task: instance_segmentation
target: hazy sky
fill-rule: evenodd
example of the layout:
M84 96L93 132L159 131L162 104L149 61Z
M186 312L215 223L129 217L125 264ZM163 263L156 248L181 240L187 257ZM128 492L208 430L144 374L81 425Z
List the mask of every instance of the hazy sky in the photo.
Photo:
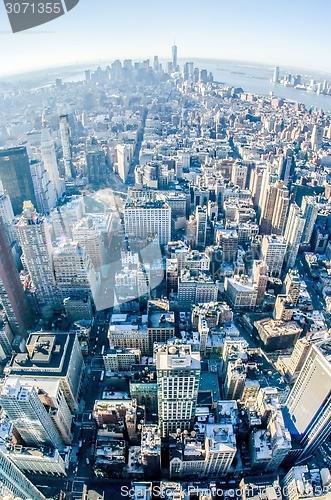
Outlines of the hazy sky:
M4 6L0 3L0 75L22 72L27 70L87 61L110 60L125 57L135 59L152 57L157 54L161 58L167 57L171 60L171 47L175 38L178 49L178 57L229 59L261 62L280 66L285 65L331 72L331 59L330 55L331 37L330 21L331 13L331 4L330 0L165 0L80 0L79 4L70 12L60 18L37 28L17 34L12 34Z

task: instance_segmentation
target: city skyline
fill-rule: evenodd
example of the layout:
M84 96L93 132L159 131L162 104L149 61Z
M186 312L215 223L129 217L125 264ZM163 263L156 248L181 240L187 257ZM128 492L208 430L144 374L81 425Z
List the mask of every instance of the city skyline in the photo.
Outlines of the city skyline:
M10 31L5 9L0 12L0 36L9 49L2 56L2 71L0 76L15 74L48 67L116 58L152 58L156 53L161 58L172 59L171 48L174 38L178 49L178 60L185 58L203 58L238 61L303 68L331 73L331 67L327 56L328 36L327 15L321 17L320 12L306 0L302 2L289 4L282 0L277 5L277 11L261 0L249 6L242 0L236 3L236 12L222 2L211 0L207 6L201 7L196 0L179 4L170 1L165 8L149 1L138 5L131 1L127 4L109 4L104 0L100 0L101 7L93 11L89 0L82 0L72 11L44 26L13 35ZM324 43L311 39L304 46L305 34L304 26L311 32L324 33ZM91 37L90 19L98 28ZM326 14L331 7L324 0L322 4ZM124 19L124 30L122 23L117 23L116 19ZM151 53L151 40L153 40L153 53ZM275 33L270 30L270 24L274 27ZM209 34L204 41L204 33ZM148 26L144 23L148 17Z

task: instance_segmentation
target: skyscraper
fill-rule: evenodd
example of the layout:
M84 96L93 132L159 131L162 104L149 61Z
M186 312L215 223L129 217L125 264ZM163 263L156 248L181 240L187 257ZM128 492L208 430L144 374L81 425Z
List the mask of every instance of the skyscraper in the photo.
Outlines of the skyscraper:
M46 219L38 214L30 201L25 201L23 207L23 213L15 227L19 242L23 252L22 259L24 266L28 271L35 289L38 302L41 308L46 305L58 310L60 307L52 265L52 246L49 227Z
M197 401L201 367L200 356L200 352L191 352L191 346L183 344L176 340L173 342L169 341L166 345L160 345L157 350L156 355L157 382L158 386L159 425L163 438L179 429L184 430L189 430L193 423Z
M293 203L290 208L284 235L287 244L286 253L286 268L290 269L294 267L300 244L305 224L305 220L301 210L297 204Z
M55 207L57 200L57 195L53 184L50 180L49 175L42 162L38 160L31 160L30 165L31 174L33 182L36 200L36 207L39 213L44 214L49 214L51 210Z
M294 386L291 391L286 402L286 406L293 424L296 433L300 441L303 450L301 454L300 458L307 456L313 452L327 437L331 431L331 340L328 339L312 345L296 381Z
M172 48L172 67L173 71L177 71L177 46L174 44Z
M13 495L20 498L38 500L46 500L44 496L27 478L9 458L0 450L0 493L1 497L5 497L5 495Z
M289 192L288 190L282 181L277 181L276 183L267 185L260 221L261 228L260 229L261 234L273 234L282 235L285 228L286 218L289 202Z
M143 199L139 200L127 201L124 210L124 219L125 231L128 236L134 238L139 238L146 241L147 237L153 235L157 235L160 245L166 245L171 239L171 209L167 203L160 200L154 201L147 201Z
M50 446L60 450L64 450L64 443L58 430L53 422L49 413L40 399L38 393L38 388L33 385L32 381L22 380L10 377L5 380L0 393L0 403L6 414L24 441L27 446ZM40 352L42 352L42 346L40 346Z
M303 212L303 216L305 220L305 225L302 236L302 243L310 243L314 227L317 217L319 207L316 198L312 196L304 196L302 202L301 207Z
M195 213L196 219L196 246L204 248L206 244L207 221L207 208L205 207L197 206L196 209Z
M65 180L71 180L73 176L72 167L72 156L70 140L70 130L68 120L68 115L60 115L60 134L62 146L65 175Z
M279 83L279 67L275 67L274 70L272 82L275 83Z
M23 288L19 276L12 253L10 248L6 230L1 215L0 217L0 302L4 310L10 326L14 334L27 336L27 330L31 322L31 318L27 306Z
M32 203L36 203L33 183L30 168L29 160L26 148L22 146L13 148L0 150L0 178L3 184L3 187L11 200L14 214L20 214L21 212L23 202L28 199L32 201Z
M276 277L280 276L285 256L286 250L286 243L283 237L273 235L269 236L264 236L262 242L262 248L261 248L263 260L266 264L270 276Z
M43 127L41 133L41 154L44 165L49 175L49 177L56 191L57 197L58 199L62 196L63 192L63 187L60 179L55 150L53 141L47 128Z
M132 147L128 145L118 145L116 146L117 158L117 166L118 164L117 170L118 174L124 183L126 182L129 173L132 157Z

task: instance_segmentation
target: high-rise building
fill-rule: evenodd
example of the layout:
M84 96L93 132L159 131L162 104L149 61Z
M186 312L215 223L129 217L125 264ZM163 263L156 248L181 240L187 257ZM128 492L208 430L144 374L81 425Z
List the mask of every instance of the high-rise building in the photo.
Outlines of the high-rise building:
M30 168L29 160L26 148L22 146L13 148L0 150L0 178L3 184L3 188L10 197L14 213L15 214L20 214L22 209L22 205L25 200L30 200L35 204L36 202L34 188Z
M275 83L279 83L279 67L275 67L274 70L272 82Z
M51 213L52 228L56 239L60 239L62 241L65 239L72 239L72 229L75 223L82 219L85 214L85 205L83 196L72 196L69 201L65 204L53 210Z
M12 347L11 347L13 339L13 333L10 327L8 322L6 320L5 316L0 317L0 360L2 361L11 356L12 354Z
M46 500L44 496L28 479L10 459L0 450L0 494L4 499L6 495L12 495L20 498L38 500Z
M200 356L200 352L192 352L190 345L183 344L176 340L173 342L169 341L166 345L161 345L157 346L156 355L156 364L158 389L159 425L163 438L179 429L184 430L189 430L193 423L197 401L201 367Z
M60 134L62 146L65 176L65 181L69 181L73 178L72 157L70 138L70 129L68 119L68 115L60 115Z
M264 236L262 242L262 246L261 250L263 259L267 266L268 270L270 276L276 277L280 276L286 252L286 247L287 247L285 239L281 236L272 235L268 236Z
M36 202L36 208L40 214L49 214L51 210L55 207L57 200L57 195L53 184L50 180L49 175L42 162L38 160L31 160L30 165L31 174L34 187Z
M282 235L285 228L286 218L289 202L289 192L282 181L277 181L276 183L267 185L260 221L260 232L265 235L272 234Z
M177 46L174 44L172 48L172 69L173 71L177 71L177 64L178 66L177 59Z
M55 189L58 200L62 195L64 190L63 179L61 183L61 181L58 168L56 155L53 141L47 128L43 126L41 133L41 154L42 160L47 171L50 179Z
M15 227L18 239L23 252L22 261L30 276L35 290L37 299L40 307L47 305L57 310L60 308L59 299L52 264L52 254L53 250L51 241L49 227L46 219L38 214L30 201L25 201L23 207L23 213Z
M72 236L74 241L79 243L83 247L85 248L87 254L91 260L96 270L100 271L102 267L104 259L104 247L102 239L100 230L96 226L91 215L83 218L74 225L72 229Z
M17 354L13 356L6 368L6 373L10 378L12 377L27 381L33 380L33 385L38 386L38 380L42 381L50 379L60 382L60 387L68 406L72 412L77 411L80 398L85 367L80 345L75 333L36 332L29 335L26 345L27 352Z
M235 186L239 186L240 188L245 189L246 185L247 177L247 170L248 172L247 166L239 162L235 162L232 167L231 178L231 180Z
M16 335L20 335L27 336L27 331L31 323L31 317L28 309L24 292L10 247L9 242L2 218L0 216L0 302L3 308L12 331Z
M316 151L321 148L323 139L323 133L324 129L322 125L315 124L313 128L311 139L311 146L314 151Z
M93 296L96 291L96 276L94 267L85 249L75 242L67 242L58 245L54 250L52 258L55 278L61 300L63 300L68 297L72 299L86 299Z
M196 223L196 246L198 247L202 247L204 248L206 244L207 222L207 208L205 207L197 206L196 209L195 213Z
M312 345L299 374L286 402L286 406L293 425L295 430L291 431L300 439L300 444L302 448L300 459L309 455L319 446L320 446L331 432L331 370L330 366L331 358L331 341L328 339Z
M305 220L301 210L297 204L293 203L290 207L289 214L286 225L284 236L287 244L286 253L286 268L290 269L294 267L300 244L305 224Z
M124 183L126 182L129 172L131 164L132 158L133 153L132 146L128 145L118 145L116 146L117 158L117 173Z
M285 278L286 295L295 307L296 306L298 302L301 288L301 280L299 274L297 270L292 269L290 270L289 270Z
M127 202L124 209L124 219L125 231L128 236L132 238L139 238L146 241L147 237L151 235L157 235L160 245L166 245L171 239L171 210L168 204L159 200L155 201L137 200Z
M0 403L7 416L18 432L27 446L50 446L60 450L64 450L64 443L58 430L54 424L48 411L40 399L38 393L38 389L32 381L18 379L9 377L5 380L0 393Z
M4 190L2 182L0 178L0 215L2 218L5 225L8 226L11 224L14 218L14 214L10 198L9 196Z
M301 208L303 212L303 216L305 220L305 224L302 236L302 243L310 243L318 213L318 204L316 198L312 196L304 196L302 200Z

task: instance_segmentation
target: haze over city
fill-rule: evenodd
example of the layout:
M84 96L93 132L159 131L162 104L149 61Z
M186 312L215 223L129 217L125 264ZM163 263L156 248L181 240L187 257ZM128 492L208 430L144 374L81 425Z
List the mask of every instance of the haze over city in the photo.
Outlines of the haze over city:
M197 0L169 1L165 2L146 0L142 2L131 0L124 2L80 0L79 4L70 12L46 25L17 34L12 35L4 6L0 10L0 42L2 47L0 76L43 68L88 61L109 60L117 58L150 58L156 53L161 57L168 57L169 47L175 40L180 49L179 57L192 58L225 59L291 66L331 72L331 64L329 56L330 36L329 22L331 10L329 0L322 0L317 4L308 0L294 1L279 0L275 3L263 0L239 0L233 4L224 0L212 0L201 2Z

